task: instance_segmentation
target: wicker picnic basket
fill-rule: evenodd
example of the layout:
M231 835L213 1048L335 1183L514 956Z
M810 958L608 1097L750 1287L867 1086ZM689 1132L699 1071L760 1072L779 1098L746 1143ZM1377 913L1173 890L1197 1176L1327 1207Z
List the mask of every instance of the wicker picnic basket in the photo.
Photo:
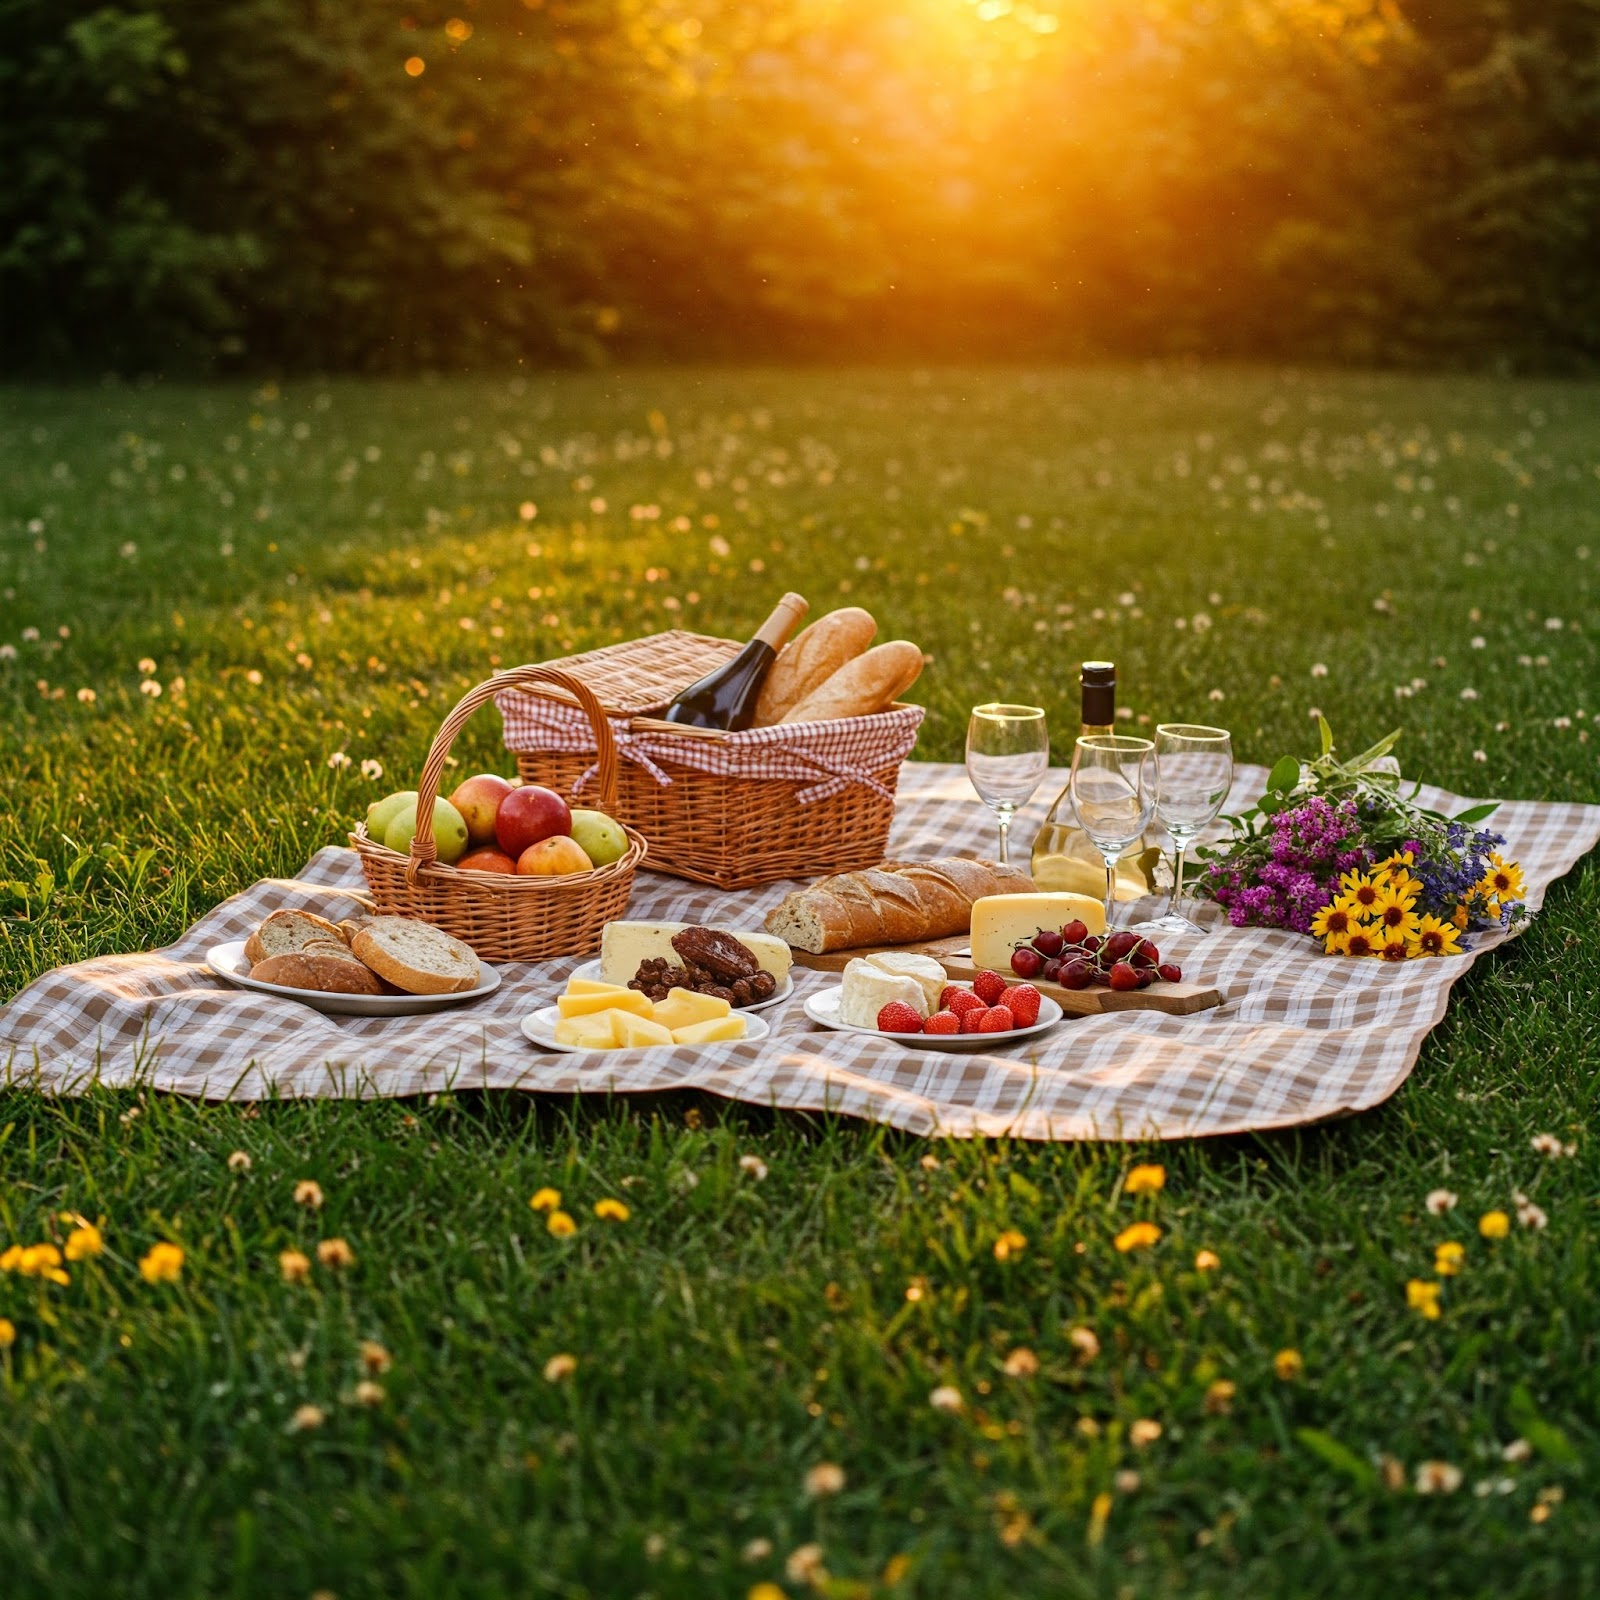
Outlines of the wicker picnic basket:
M464 940L486 961L528 961L596 952L604 924L624 914L637 868L647 855L646 839L625 824L630 849L618 861L590 871L562 876L517 876L460 869L437 862L431 817L439 783L453 741L474 711L509 687L561 691L587 713L596 743L598 808L618 819L618 756L609 720L592 692L580 681L552 667L530 666L514 669L470 690L446 717L433 741L418 784L417 831L405 856L369 839L363 822L351 836L378 910L421 918Z
M686 686L739 652L740 642L674 630L567 658L558 664L563 673L582 680L607 708L623 747L616 816L649 839L651 869L729 890L875 865L885 856L901 762L913 745L922 710L904 705L843 723L790 724L729 734L679 726L653 718ZM501 694L500 705L521 777L575 797L600 777L594 744L569 706L563 723L557 696L525 710L516 694ZM832 755L842 744L855 753L842 765Z

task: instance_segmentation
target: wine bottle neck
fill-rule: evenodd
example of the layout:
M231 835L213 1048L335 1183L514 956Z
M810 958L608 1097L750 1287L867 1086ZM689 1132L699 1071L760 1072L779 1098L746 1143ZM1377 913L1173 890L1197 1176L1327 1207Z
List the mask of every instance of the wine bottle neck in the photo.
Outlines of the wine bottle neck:
M809 603L799 594L789 592L784 595L767 619L752 637L776 651L782 647L807 612Z
M1112 734L1115 730L1113 724L1092 724L1085 721L1080 728L1080 737L1086 737Z

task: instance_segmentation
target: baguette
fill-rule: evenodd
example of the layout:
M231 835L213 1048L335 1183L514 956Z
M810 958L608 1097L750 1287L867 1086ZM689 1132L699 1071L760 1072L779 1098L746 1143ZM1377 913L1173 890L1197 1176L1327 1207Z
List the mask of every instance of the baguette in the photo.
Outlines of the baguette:
M1031 891L1035 887L1027 872L988 861L951 857L916 863L885 863L877 868L832 875L788 895L764 920L767 931L785 940L792 948L815 954L858 947L903 944L942 938L969 931L973 902L987 896Z
M270 957L297 952L315 940L331 939L342 942L338 928L328 920L309 912L284 909L270 914L246 940L243 956L253 965Z
M918 678L924 660L920 647L903 640L878 645L844 664L780 719L785 723L829 720L870 714L887 708Z
M845 607L830 612L807 627L783 649L768 672L759 696L753 725L772 726L782 720L787 713L822 685L834 672L867 650L878 629L873 615L859 607Z
M432 925L400 916L376 916L356 932L353 942L354 954L380 977L411 994L465 993L477 987L480 971L478 958L470 946Z
M387 992L376 974L346 951L342 954L302 950L270 956L251 966L250 976L256 980L299 990L376 996Z

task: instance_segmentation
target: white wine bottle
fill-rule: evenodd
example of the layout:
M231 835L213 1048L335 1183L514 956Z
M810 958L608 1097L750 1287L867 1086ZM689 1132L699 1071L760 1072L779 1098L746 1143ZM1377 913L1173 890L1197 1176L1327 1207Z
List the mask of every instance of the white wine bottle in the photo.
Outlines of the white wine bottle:
M762 684L778 653L809 608L802 595L787 592L749 642L732 659L682 691L662 714L663 720L706 729L741 731L751 726Z
M1078 823L1068 779L1033 843L1030 869L1038 890L1075 892L1103 900L1106 890L1105 858ZM1158 833L1149 831L1131 844L1118 860L1115 876L1115 899L1122 903L1157 891L1157 878L1164 870L1165 854ZM1113 662L1085 661L1081 669L1081 736L1114 733L1116 716L1116 670Z

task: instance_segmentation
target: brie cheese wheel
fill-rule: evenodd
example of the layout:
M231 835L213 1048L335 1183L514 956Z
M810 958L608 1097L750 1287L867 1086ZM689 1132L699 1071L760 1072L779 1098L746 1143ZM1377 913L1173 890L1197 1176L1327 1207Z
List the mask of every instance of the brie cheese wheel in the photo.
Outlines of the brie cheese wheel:
M893 1001L901 1001L909 1005L924 1021L931 1013L923 987L914 977L887 973L864 957L851 960L844 970L840 1003L840 1019L848 1025L876 1030L878 1016L883 1007Z
M942 965L932 957L926 955L891 951L873 953L863 958L871 965L891 975L909 977L918 982L924 993L929 1015L938 1010L941 994L951 980Z
M1025 942L1042 929L1058 929L1074 919L1083 921L1091 934L1104 934L1106 926L1102 902L1086 896L1067 892L1004 895L981 898L973 904L971 924L971 955L975 965L1009 975L1011 958L1018 944Z
M681 960L670 944L672 937L693 924L685 922L658 922L618 920L606 924L602 930L601 953L601 977L604 982L625 986L634 978L641 963L649 959L664 959L677 965ZM792 953L785 942L768 934L719 927L717 931L726 932L749 950L763 969L772 974L780 988L788 977L792 963Z

